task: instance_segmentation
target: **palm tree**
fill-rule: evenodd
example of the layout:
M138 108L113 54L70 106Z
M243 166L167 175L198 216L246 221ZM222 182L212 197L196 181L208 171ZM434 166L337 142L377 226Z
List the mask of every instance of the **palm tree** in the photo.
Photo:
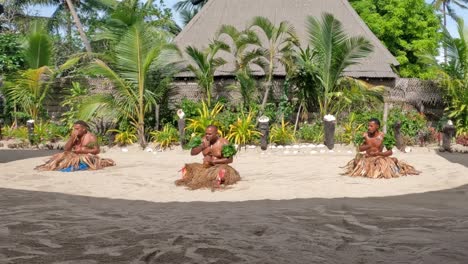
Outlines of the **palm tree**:
M298 39L294 27L284 20L276 27L268 18L262 17L255 17L250 25L250 29L253 30L257 28L261 30L265 36L267 41L266 46L264 49L265 57L268 67L266 73L266 87L261 106L262 113L265 108L272 85L273 75L278 63L284 63L282 56L290 51L294 45L298 45Z
M192 19L208 1L209 0L181 0L175 4L174 7L175 10L180 13L182 20L182 24L187 25Z
M102 116L113 117L114 119L129 120L137 130L139 142L142 147L146 146L145 127L145 114L149 112L156 104L157 96L149 87L148 75L152 67L164 66L168 64L166 51L175 49L167 42L164 34L153 30L153 28L141 21L129 27L128 31L121 35L116 35L118 43L115 48L116 60L109 63L96 59L89 69L90 74L104 76L108 78L113 82L115 89L111 94L103 94L92 96L84 101L79 115L84 119L89 119L96 116Z
M360 60L372 53L373 47L371 43L363 37L348 37L344 31L343 27L340 21L336 19L332 14L324 13L320 21L313 17L308 17L307 27L309 38L309 42L314 52L313 63L315 65L317 77L320 82L318 88L320 113L323 116L330 113L330 108L333 98L339 95L338 90L340 81L344 78L343 74L345 69L350 66L358 64Z
M251 75L252 70L251 67L256 65L260 69L264 70L267 66L262 58L265 54L264 49L258 48L252 48L256 46L261 46L261 42L255 31L249 30L239 31L234 26L228 25L222 25L216 36L218 40L224 35L228 36L229 38L231 54L233 55L235 67L234 73L238 82L232 87L239 89L244 101L244 106L249 106L252 100L253 95L255 91L256 82ZM227 42L223 42L228 46Z
M461 8L466 9L468 8L468 0L432 0L432 4L435 8L437 10L441 11L443 15L443 23L445 28L447 20L446 17L447 13L456 21L458 17L455 12L452 6L452 5L457 6Z
M25 59L29 68L18 73L13 79L8 81L7 85L7 93L8 99L21 108L27 113L30 118L37 120L44 106L43 102L48 97L50 84L57 75L75 65L79 61L75 58L71 59L57 69L53 69L49 67L52 60L52 39L37 20L32 26L31 31L27 36L26 44L24 49Z
M457 6L461 8L466 9L468 8L468 0L432 0L432 4L435 8L437 10L441 11L443 15L443 24L445 29L447 25L447 12L454 20L458 20L458 17L453 8L452 5ZM444 48L444 62L447 63L447 50L448 49Z
M217 69L218 68L227 63L223 58L217 57L218 51L225 51L229 52L229 46L222 42L216 40L209 44L208 48L202 51L192 46L188 46L185 51L190 58L191 62L187 67L187 69L194 74L198 82L198 84L203 91L207 101L208 106L211 106L212 93L214 82L214 75Z
M84 12L90 12L100 10L108 10L115 0L104 1L106 0L17 0L17 3L22 6L33 4L41 5L46 6L54 6L55 10L52 16L52 20L57 22L59 17L64 13L71 15L71 16L78 31L81 39L85 48L88 53L92 52L91 46L89 40L84 31L84 29L80 19L78 15L77 8L78 8Z

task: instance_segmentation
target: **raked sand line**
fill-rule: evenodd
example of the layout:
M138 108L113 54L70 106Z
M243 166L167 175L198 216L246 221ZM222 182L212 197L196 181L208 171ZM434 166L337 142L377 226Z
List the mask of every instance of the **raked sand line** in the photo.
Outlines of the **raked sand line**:
M421 175L404 177L393 179L378 179L354 178L340 175L343 171L342 167L353 157L352 148L338 148L332 153L322 148L271 149L263 154L258 148L242 151L236 158L233 166L241 173L242 181L228 190L212 192L207 190L190 191L174 185L174 181L180 177L180 170L184 163L200 162L201 156L191 157L188 152L179 150L160 152L145 152L131 146L126 153L118 149L112 149L100 156L115 159L117 166L98 171L87 171L70 173L54 172L37 172L32 169L43 162L45 158L36 158L0 164L0 187L5 188L60 193L98 197L159 202L219 201L274 200L305 198L375 197L402 195L455 188L468 183L468 168L457 163L453 163L438 155L432 150L425 148L416 148L410 153L396 153L395 156L406 161L421 171Z

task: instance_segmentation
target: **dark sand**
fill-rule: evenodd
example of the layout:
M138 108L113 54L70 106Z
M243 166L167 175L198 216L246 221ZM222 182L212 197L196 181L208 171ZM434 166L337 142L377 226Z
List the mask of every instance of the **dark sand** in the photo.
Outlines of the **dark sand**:
M65 263L69 264L108 263L317 263L468 263L468 185L459 188L442 191L393 197L354 199L311 199L280 201L265 201L202 203L155 203L139 201L119 200L7 189L0 189L0 263Z
M19 160L37 157L40 157L49 156L59 152L58 150L0 150L0 163L4 163Z

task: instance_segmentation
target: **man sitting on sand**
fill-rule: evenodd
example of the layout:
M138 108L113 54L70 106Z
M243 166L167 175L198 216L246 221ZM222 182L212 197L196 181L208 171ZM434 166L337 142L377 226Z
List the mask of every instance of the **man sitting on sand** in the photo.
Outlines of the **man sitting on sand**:
M183 177L175 182L176 186L184 185L191 189L208 188L218 187L222 184L227 185L233 184L240 180L240 175L236 170L228 165L233 162L233 156L235 153L230 152L230 148L235 149L226 139L219 137L218 129L215 125L211 125L206 128L205 135L198 146L192 146L191 155L194 156L202 153L204 157L203 164L196 163L186 164L182 171Z
M38 170L46 171L44 170L53 171L58 170L66 172L73 171L90 169L94 170L109 166L114 166L115 164L111 159L102 159L97 156L100 152L99 144L98 144L96 136L89 132L89 127L87 123L81 120L74 123L71 136L64 147L65 152L54 155L51 159L44 164L35 168Z
M349 162L346 166L346 175L355 177L360 176L371 178L392 178L409 175L416 175L421 173L411 166L390 156L394 153L392 152L393 142L392 138L379 131L380 125L380 121L375 118L369 119L368 128L368 132L364 133L362 140L365 142L358 148L361 152L365 151L365 154L358 154L355 159ZM383 149L385 145L386 150L384 153Z

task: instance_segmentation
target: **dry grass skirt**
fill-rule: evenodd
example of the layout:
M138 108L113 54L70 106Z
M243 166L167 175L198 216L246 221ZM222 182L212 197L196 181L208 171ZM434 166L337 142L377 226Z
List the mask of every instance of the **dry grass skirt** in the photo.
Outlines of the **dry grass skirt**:
M344 167L346 171L345 171L344 175L355 177L380 178L390 179L391 178L396 178L401 176L414 175L418 175L420 172L410 165L393 157L384 157L380 156L374 157L367 157L362 154L358 154L355 159L352 160Z
M79 170L81 164L86 164L89 170L94 170L101 169L105 167L114 166L115 164L114 160L100 158L99 156L91 154L76 154L72 152L64 152L53 155L45 164L38 166L34 169L42 171L56 171L65 169L70 168L73 170Z
M205 167L203 164L195 163L190 164L186 164L182 171L182 179L177 180L175 183L178 186L185 186L192 190L204 188L210 188L214 190L221 187L221 185L225 186L232 185L239 181L241 178L239 174L235 169L228 165L217 165L209 167Z

